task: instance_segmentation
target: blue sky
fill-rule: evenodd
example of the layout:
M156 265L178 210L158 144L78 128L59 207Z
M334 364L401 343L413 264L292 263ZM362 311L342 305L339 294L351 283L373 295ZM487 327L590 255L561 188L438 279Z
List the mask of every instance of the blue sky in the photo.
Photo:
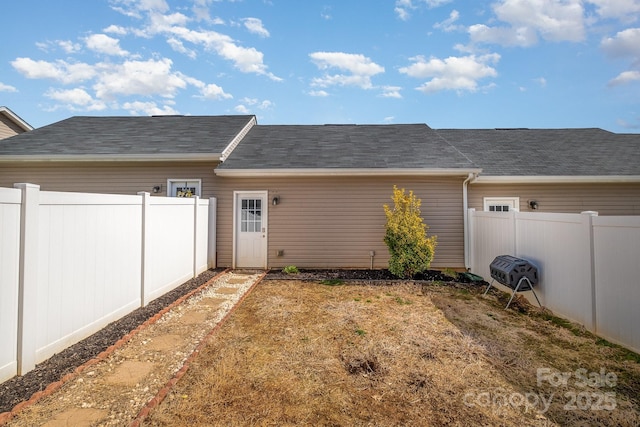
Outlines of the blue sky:
M598 127L617 132L640 132L640 0L505 0L479 1L425 0L118 0L22 0L3 3L0 25L5 36L0 53L0 102L36 128L76 115L131 115L176 114L193 115L256 114L259 124L378 123L425 123L434 128L530 127L535 128Z

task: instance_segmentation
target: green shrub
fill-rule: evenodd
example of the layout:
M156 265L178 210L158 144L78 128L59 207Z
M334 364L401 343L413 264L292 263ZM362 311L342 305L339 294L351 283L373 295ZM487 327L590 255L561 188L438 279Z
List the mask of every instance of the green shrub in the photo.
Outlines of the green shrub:
M299 272L298 268L294 265L291 265L284 267L282 271L286 274L298 274Z
M427 227L420 214L421 199L416 198L412 190L406 195L404 189L399 189L394 185L392 199L394 203L393 209L386 205L384 207L386 218L386 231L384 240L390 252L389 271L397 277L410 278L416 274L428 270L434 254L436 245L436 236L427 237Z

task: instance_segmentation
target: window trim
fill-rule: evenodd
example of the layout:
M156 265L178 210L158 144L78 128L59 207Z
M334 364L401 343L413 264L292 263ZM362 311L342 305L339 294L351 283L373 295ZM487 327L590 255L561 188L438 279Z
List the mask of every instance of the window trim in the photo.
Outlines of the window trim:
M519 204L520 202L519 197L483 197L483 207L484 211L490 212L490 206L501 205L509 205L511 210L515 211L519 211ZM496 211L491 211L492 212Z
M194 178L180 179L170 178L172 179L167 179L167 197L179 197L173 195L173 189L174 185L183 183L187 184L194 183L196 188L195 196L201 197L202 187L202 180Z

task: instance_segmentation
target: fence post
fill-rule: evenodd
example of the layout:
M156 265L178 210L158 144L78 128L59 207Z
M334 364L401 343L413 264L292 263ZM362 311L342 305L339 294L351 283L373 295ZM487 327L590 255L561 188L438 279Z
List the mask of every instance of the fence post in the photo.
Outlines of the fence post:
M598 212L592 211L585 211L580 213L583 217L584 234L585 232L588 242L588 246L590 266L589 274L590 278L591 298L591 318L592 326L591 331L597 334L597 318L596 295L596 286L595 263L595 250L594 241L593 218L594 216L598 216Z
M217 249L216 245L217 221L217 199L213 197L209 199L208 231L208 268L217 268Z
M199 230L198 228L199 210L199 196L193 196L194 202L194 212L193 221L194 219L193 235L192 272L193 277L197 277L198 249L198 238L197 238Z
M475 208L469 208L467 216L467 236L465 243L466 247L465 252L466 259L465 260L465 265L470 272L476 271L475 254L475 212L476 212Z
M142 208L141 219L141 270L140 293L140 301L141 307L146 306L148 302L146 296L146 281L148 277L147 271L148 267L147 250L147 240L149 235L148 230L148 224L147 217L150 211L149 207L150 205L150 193L146 192L138 192L137 194L141 196L141 204Z
M518 212L514 210L511 210L508 212L513 232L512 250L513 256L518 257L519 255L518 246L519 248L518 242L519 244L518 235L518 220L517 216Z
M37 304L38 268L39 217L40 195L40 186L27 183L15 183L14 187L22 190L21 209L20 242L19 271L18 309L17 356L17 375L23 375L35 368L36 364L37 328L37 316L38 308Z

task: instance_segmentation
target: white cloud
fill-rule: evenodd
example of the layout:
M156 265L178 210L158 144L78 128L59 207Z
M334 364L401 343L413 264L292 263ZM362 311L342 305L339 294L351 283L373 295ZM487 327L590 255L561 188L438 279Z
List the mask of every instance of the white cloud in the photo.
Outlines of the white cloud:
M140 37L150 38L159 35L166 35L173 49L187 55L191 58L195 57L195 51L186 47L185 42L191 43L210 51L214 51L224 59L232 62L237 69L244 73L253 73L266 76L275 81L282 81L281 78L268 71L268 67L264 63L264 54L255 48L242 46L229 36L218 32L199 29L194 31L187 26L192 19L181 13L167 13L170 6L163 0L111 0L112 8L125 15L141 19L146 16L148 20L147 26L141 29L131 29L131 33ZM198 14L195 19L200 20L204 19L208 22L216 24L225 23L218 18L212 21L205 10L211 2L210 0L196 0L194 7ZM268 37L269 33L262 25L261 21L256 18L246 18L243 23L251 31L264 37Z
M241 102L250 106L254 106L262 110L265 110L273 107L274 105L271 101L267 100L260 101L259 99L255 98L250 98L244 97L246 98L241 99Z
M319 78L315 78L311 81L313 86L322 87L327 87L335 85L344 86L357 86L365 89L369 89L373 87L371 77L385 71L384 67L374 63L371 59L360 54L353 54L338 52L314 52L309 55L312 60L320 70L336 69L350 73L348 74L336 74L332 75L326 74Z
M454 9L452 11L447 19L441 22L434 24L433 27L437 29L440 29L446 32L451 32L460 29L462 26L454 24L459 20L460 15L458 11Z
M640 59L640 28L630 28L619 32L613 37L609 37L602 40L601 47L606 54L612 58L623 57L631 57L637 60Z
M159 60L137 61L126 61L122 64L110 65L102 65L94 87L97 97L101 99L114 99L119 95L135 95L152 96L156 95L168 98L174 97L177 91L186 87L187 82L182 74L171 71L172 63L170 59L165 58Z
M483 24L477 24L469 27L468 31L472 42L477 43L498 44L504 46L512 46L527 47L536 44L538 40L537 34L535 30L527 26L517 28L511 27L489 27Z
M599 16L603 18L613 18L622 20L624 22L631 22L637 20L637 14L640 13L640 0L587 0L587 2L596 6L596 10Z
M267 71L267 67L263 61L263 54L254 48L247 48L238 46L232 38L226 35L212 31L195 31L180 27L173 27L171 31L175 36L194 44L204 46L205 49L212 50L225 59L232 61L237 69L245 73L253 73L265 75L276 81L281 81L282 79Z
M0 82L0 92L17 92L17 89L14 87Z
M194 60L197 56L197 52L184 46L184 43L180 40L173 37L167 38L167 42L174 51L181 53Z
M180 114L174 108L168 105L165 105L159 108L155 102L143 102L137 101L135 102L128 102L123 104L122 107L123 109L128 110L131 115L173 115Z
M416 89L426 93L432 93L445 90L455 90L459 92L467 91L474 92L478 90L478 83L480 79L497 76L496 70L490 65L498 62L500 58L499 54L494 53L480 56L471 55L463 57L450 57L445 59L431 58L427 60L421 56L410 58L414 63L407 67L400 68L400 72L414 78L431 79Z
M60 48L62 48L65 53L70 54L79 52L82 48L80 44L69 41L60 40L56 42Z
M67 90L59 90L51 89L46 92L45 96L56 101L67 104L67 109L76 110L76 107L80 107L84 110L93 111L98 111L106 109L106 104L102 101L93 99L90 94L83 89L79 88Z
M53 79L65 84L79 83L94 78L97 74L93 66L85 63L75 63L73 64L60 60L54 62L40 61L35 61L29 58L18 58L10 63L15 69L26 77L32 79Z
M121 49L119 44L119 40L108 36L104 34L94 34L85 38L85 42L87 47L92 50L96 52L101 53L108 55L123 56L127 56L130 54L125 50Z
M626 71L621 73L616 77L610 81L609 80L608 86L614 86L625 85L633 82L640 81L640 71Z
M109 0L113 9L128 16L140 16L139 12L166 12L170 8L165 0Z
M402 20L408 20L410 17L410 10L414 10L420 7L435 8L451 2L453 0L396 0L394 10L398 16Z
M115 25L111 25L109 26L103 30L105 33L109 33L118 35L122 36L127 34L128 32L126 28L119 26Z
M235 111L240 114L250 114L250 110L245 106L241 104L240 104L235 107L234 108Z
M260 36L266 38L270 36L269 31L265 29L261 20L257 18L250 17L243 19L244 26L249 30L249 32Z
M601 47L607 56L614 58L630 58L632 69L621 73L613 79L608 82L608 86L617 86L627 84L638 80L640 73L640 44L640 28L631 28L618 32L615 36L606 38L601 43Z
M502 0L492 6L498 20L508 25L489 26L482 24L473 25L469 27L469 32L472 42L499 44L505 46L530 46L538 42L538 36L545 40L556 42L565 41L576 42L583 41L586 36L583 5L581 0Z
M547 81L544 77L540 77L532 80L541 87L543 88L546 87L547 83Z
M318 97L325 97L329 96L328 92L327 92L323 90L312 90L307 93L311 96Z
M217 100L222 99L229 99L234 97L229 94L224 92L223 88L215 84L209 84L202 87L201 91L204 98Z
M395 121L395 117L393 116L388 116L383 119L383 123L390 124L394 122Z
M394 98L401 99L402 97L400 91L402 88L398 86L383 86L382 89L383 93L382 91L381 97L390 98Z

